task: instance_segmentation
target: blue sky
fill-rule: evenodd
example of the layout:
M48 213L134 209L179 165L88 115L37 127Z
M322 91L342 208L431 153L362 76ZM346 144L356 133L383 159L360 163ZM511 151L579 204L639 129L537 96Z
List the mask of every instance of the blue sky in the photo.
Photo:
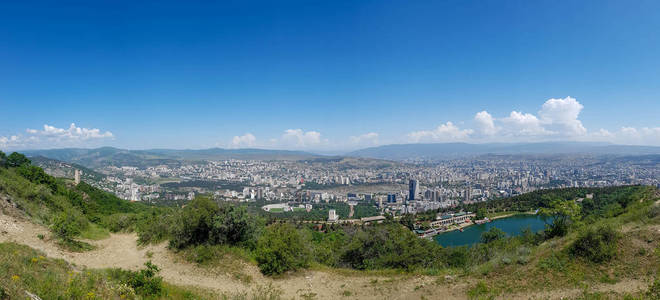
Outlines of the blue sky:
M211 4L206 2L68 1L39 2L7 1L0 3L0 149L115 146L134 149L165 148L247 147L326 150L343 150L388 143L464 141L469 142L566 140L603 141L626 144L660 145L660 1L449 1L236 1Z

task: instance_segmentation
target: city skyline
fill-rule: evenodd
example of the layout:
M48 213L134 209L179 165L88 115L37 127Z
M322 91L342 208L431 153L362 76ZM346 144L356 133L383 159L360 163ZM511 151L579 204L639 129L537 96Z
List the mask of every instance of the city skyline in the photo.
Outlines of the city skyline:
M578 3L459 2L427 3L383 2L314 2L192 4L184 8L167 1L137 4L126 2L100 3L85 6L46 1L37 3L2 3L0 13L0 36L4 42L0 52L0 150L111 146L132 149L256 148L339 152L387 144L461 142L476 143L508 142L587 141L660 146L660 125L657 118L660 102L660 41L653 29L660 25L654 13L660 6L657 2L586 1Z

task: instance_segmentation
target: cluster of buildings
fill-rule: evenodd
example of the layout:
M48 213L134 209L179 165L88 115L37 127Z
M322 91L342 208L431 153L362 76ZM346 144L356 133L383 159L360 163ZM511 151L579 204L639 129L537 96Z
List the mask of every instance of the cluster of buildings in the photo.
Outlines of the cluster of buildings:
M96 170L106 176L95 184L125 199L136 201L151 201L190 200L197 194L210 194L218 199L228 201L261 201L277 203L364 202L377 206L385 213L411 213L454 206L462 202L467 203L483 201L499 197L508 197L540 189L568 187L594 187L631 184L660 185L660 166L646 162L643 157L618 158L582 155L533 156L517 155L487 155L478 157L440 161L425 161L408 163L392 162L380 162L376 164L369 160L345 159L301 161L281 161L234 160L187 162L179 161L153 166L109 166ZM173 181L190 183L173 187L163 183Z

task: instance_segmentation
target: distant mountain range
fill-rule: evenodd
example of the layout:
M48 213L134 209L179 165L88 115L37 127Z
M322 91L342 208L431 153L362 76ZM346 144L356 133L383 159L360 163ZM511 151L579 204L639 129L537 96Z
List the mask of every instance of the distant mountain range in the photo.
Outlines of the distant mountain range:
M75 148L21 151L29 156L34 157L42 156L48 158L80 165L91 168L110 165L119 166L149 166L163 164L179 164L184 161L238 159L247 160L303 160L330 159L338 157L353 157L400 161L405 160L427 159L428 160L457 158L490 154L600 154L623 155L650 155L660 154L660 147L646 146L631 146L600 143L574 142L545 142L541 143L500 143L478 144L456 143L418 144L403 144L387 145L362 149L339 156L329 156L300 151L255 149L230 149L214 148L198 150L176 150L168 149L130 150L107 147L91 149Z
M249 160L300 160L317 158L322 156L306 152L298 151L254 149L227 149L215 148L199 150L182 150L162 149L140 150L129 150L110 147L104 147L95 149L73 148L20 151L33 158L40 156L66 162L79 164L91 168L110 165L119 166L141 166L165 164L178 164L182 161L238 159Z
M624 155L637 155L660 154L660 147L618 145L602 143L576 142L545 142L541 143L497 143L479 144L457 143L419 144L398 144L367 148L347 153L346 156L364 157L393 160L424 159L447 159L490 154L601 154Z

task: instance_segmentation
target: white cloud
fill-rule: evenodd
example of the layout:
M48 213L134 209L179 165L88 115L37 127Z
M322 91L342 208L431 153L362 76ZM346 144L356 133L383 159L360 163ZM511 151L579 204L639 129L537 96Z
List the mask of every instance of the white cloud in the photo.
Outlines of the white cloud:
M550 99L545 102L539 112L540 119L543 124L557 130L561 135L572 136L586 135L587 131L578 117L584 106L570 96L563 99Z
M660 146L660 127L644 127L640 128L628 127L621 127L619 130L612 132L602 129L590 134L588 140L610 142L619 144L638 145L649 145Z
M247 133L241 136L234 136L230 144L230 148L234 148L252 147L256 146L256 138L253 134L249 133Z
M491 136L495 134L499 131L499 128L495 126L494 120L491 114L486 111L482 111L475 114L474 120L477 126L478 132L485 136Z
M540 121L537 117L532 114L519 112L517 111L512 111L509 116L501 119L505 132L505 134L516 136L532 136L545 135L552 134L552 132L547 131L542 125Z
M52 138L63 140L83 140L94 139L113 138L113 134L109 131L103 132L95 127L91 129L87 128L77 127L75 123L71 123L68 129L54 127L46 124L43 126L43 130L28 129L26 130L29 134L40 135Z
M374 132L371 132L357 136L351 136L349 139L351 144L356 145L376 145L378 144L378 140L379 134Z
M601 128L597 131L591 134L593 136L591 137L599 138L608 139L614 136L613 135L610 131Z
M602 141L623 144L648 145L660 145L660 127L623 127L615 131L610 131L603 129L591 132L586 129L579 117L584 106L574 98L569 96L564 98L554 99L549 99L542 104L537 114L530 113L514 110L507 115L499 118L495 117L485 110L475 113L473 120L474 129L466 128L459 128L450 121L433 130L422 130L409 133L407 137L410 142L430 141L435 142L461 141L476 142L496 141L501 142L530 142L560 140L589 141Z
M10 148L22 145L22 139L21 137L16 135L9 136L11 137L0 136L0 147L5 148Z
M26 129L27 135L13 135L9 137L0 137L0 147L7 149L12 148L27 148L48 147L46 148L69 146L80 146L93 140L113 139L114 135L108 131L103 132L99 129L95 128L86 128L78 127L72 122L68 128L59 128L46 124L43 126L43 130L30 129Z
M327 142L327 140L323 140L320 133L316 131L308 131L306 132L301 129L287 129L281 137L278 142L283 146L287 147L306 148L311 147L318 146Z
M448 123L442 124L433 130L424 130L412 132L408 134L409 141L417 143L418 142L441 142L462 141L467 140L470 135L474 132L472 129L461 129L453 124L452 122L446 122Z

